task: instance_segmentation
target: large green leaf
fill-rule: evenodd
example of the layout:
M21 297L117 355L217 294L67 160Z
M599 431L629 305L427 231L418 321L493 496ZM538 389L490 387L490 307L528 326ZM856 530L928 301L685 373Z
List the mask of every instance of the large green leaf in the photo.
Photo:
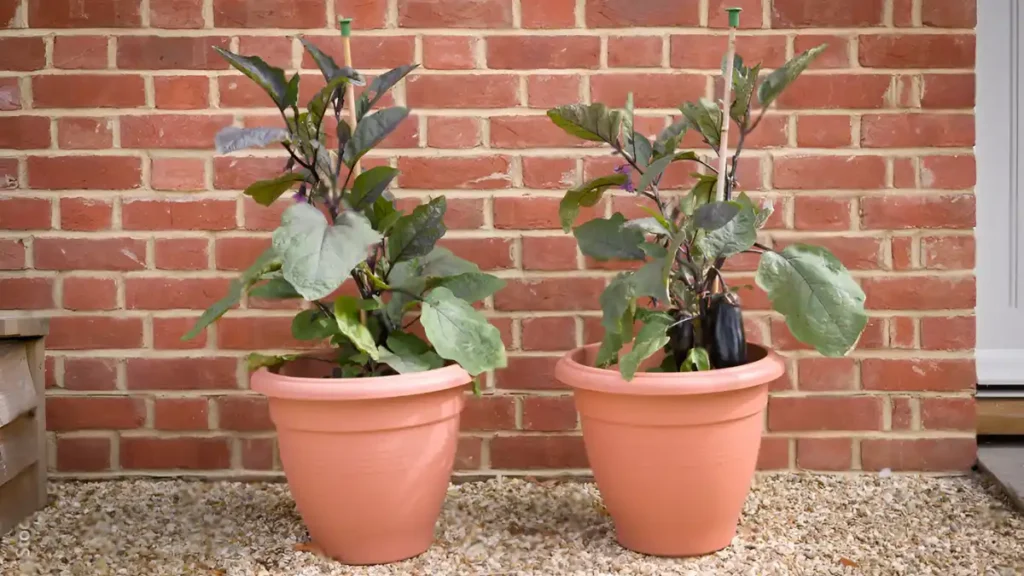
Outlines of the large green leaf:
M767 251L762 255L755 279L757 284L766 291L774 309L784 315L789 329L798 340L812 346L825 356L843 356L854 347L868 321L864 308L865 294L840 261L824 248L793 243L780 253Z
M601 260L616 259L627 259L638 260L643 259L645 255L641 245L644 241L644 233L637 228L625 226L627 221L621 213L615 213L608 219L600 218L592 220L574 229L574 234L580 249L585 255Z
M408 116L408 109L401 107L391 107L375 113L362 119L356 126L351 137L345 144L343 155L343 162L350 168L354 166L362 156L372 149L397 128L400 123Z
M696 128L710 145L717 150L720 143L722 124L722 112L716 103L705 98L700 98L698 103L687 102L681 107L681 111L691 126Z
M444 360L435 352L431 350L429 344L415 335L399 331L395 331L390 334L387 340L387 347L379 347L380 361L390 366L399 373L405 373L416 372L439 368L444 365Z
M263 367L271 368L293 360L299 357L299 354L276 355L265 355L257 353L250 353L246 358L247 370L251 372Z
M319 128L322 120L327 110L328 104L333 101L338 90L344 91L344 85L350 81L345 75L339 75L329 82L312 97L307 105L307 110L310 124L314 127L311 131L315 133Z
M632 282L636 296L647 296L663 302L668 300L668 283L663 274L663 261L654 260L646 263L633 274Z
M599 298L602 311L602 325L606 333L623 334L632 337L631 332L633 317L632 309L635 301L634 287L632 283L632 273L624 272L617 275L604 290Z
M730 116L737 122L742 124L748 112L749 105L757 84L758 77L760 72L761 65L760 63L751 68L742 67L734 69L733 90L733 101L730 111Z
M507 363L505 350L498 329L487 322L486 318L465 301L457 297L445 287L438 287L430 291L426 296L422 307L421 320L427 337L441 357L455 361L473 376L489 370L506 367Z
M283 70L269 65L259 57L254 56L250 57L239 55L215 46L213 49L229 62L231 66L240 71L255 82L269 94L279 109L283 110L290 105L290 98L289 85Z
M690 125L686 119L683 119L673 123L661 131L652 146L654 158L673 154L675 150Z
M693 215L694 224L698 227L707 231L717 230L725 225L730 221L740 212L742 205L737 202L713 202L700 206Z
M356 86L360 86L365 85L365 78L358 72L349 67L339 67L331 57L322 51L313 43L304 38L300 40L304 47L310 54L316 64L321 71L326 81L330 82L340 77L344 78L349 82Z
M619 359L619 370L624 379L628 381L632 380L641 363L666 345L669 341L667 330L673 321L671 317L663 313L649 314L645 323L637 333L632 349Z
M215 137L215 146L218 154L227 154L242 149L266 146L273 143L282 142L290 138L287 130L279 128L260 127L256 128L241 128L230 126L219 131Z
M636 192L643 192L652 184L658 181L664 172L674 160L672 155L660 158L652 163L645 171L636 187Z
M621 186L626 183L628 176L624 174L615 174L597 178L568 191L560 203L559 208L560 221L565 232L570 230L578 215L581 207L591 207L595 205L601 200L604 190L614 186Z
M437 245L430 253L423 257L396 263L388 274L387 280L388 284L402 290L391 292L391 299L386 304L386 312L396 323L401 320L404 307L414 299L409 294L419 297L427 288L427 280L479 272L479 267L474 263L456 256L446 248Z
M623 122L623 111L609 109L603 103L592 104L571 104L549 110L547 114L554 123L571 135L587 140L617 144L621 127Z
M394 225L388 237L387 252L389 260L393 263L400 262L427 255L433 249L435 244L446 232L444 217L446 210L446 200L444 196L440 196L423 205L417 206L411 214L399 218Z
M756 213L751 206L740 206L736 203L738 209L737 213L723 225L711 231L697 241L699 250L708 259L731 256L750 249L756 241L757 234L756 221Z
M301 294L299 294L289 282L282 277L270 278L267 282L255 286L248 290L248 295L250 298L271 299L292 299L301 298Z
M713 201L715 197L715 189L717 182L717 178L713 175L701 175L698 180L689 193L680 200L679 207L686 216L693 216L697 209L704 205Z
M443 286L449 289L459 298L471 303L479 301L495 293L505 287L506 281L493 275L480 272L468 272L457 275L429 279L426 284L427 289L439 286Z
M263 252L249 268L245 270L239 278L230 283L227 294L204 311L191 330L180 338L184 341L193 339L207 327L240 302L242 294L250 287L261 280L267 275L281 269L282 264L275 251L271 248Z
M779 68L767 75L758 88L758 99L762 108L766 108L778 98L781 94L828 46L823 44L798 55Z
M301 172L288 172L269 180L258 181L250 185L245 189L244 194L251 197L259 204L265 206L269 206L283 194L290 189L297 183L305 180L307 176L304 168Z
M318 308L304 310L297 314L293 319L291 327L293 337L298 340L319 340L328 338L336 334L338 330L333 319Z
M410 64L397 67L375 78L370 84L367 89L357 102L356 109L356 114L357 120L361 121L365 115L383 96L388 91L403 78L413 70L418 67L418 64Z
M338 330L351 341L354 346L368 355L374 360L378 360L378 349L373 337L369 330L360 320L360 312L361 308L360 301L350 296L338 296L334 302L334 312Z
M356 177L351 190L350 204L354 210L362 210L372 205L383 193L398 174L398 170L389 166L377 166L364 171Z
M284 277L307 300L319 299L334 291L349 275L354 267L366 259L368 249L379 241L381 237L362 214L352 211L346 211L339 215L334 225L330 225L318 209L306 203L297 203L285 210L281 225L273 234L273 247L283 260Z

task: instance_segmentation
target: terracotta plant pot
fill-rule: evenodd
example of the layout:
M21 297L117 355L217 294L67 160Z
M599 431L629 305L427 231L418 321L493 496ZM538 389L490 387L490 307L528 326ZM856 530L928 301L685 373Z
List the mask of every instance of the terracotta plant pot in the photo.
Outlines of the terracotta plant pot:
M252 375L251 388L269 397L270 414L277 430L280 458L293 497L314 543L326 554L346 564L379 564L403 560L424 553L434 540L434 528L446 495L455 457L465 386L472 380L468 373L457 365L420 373L374 378L344 379L317 377L330 373L331 363L302 359L283 366L279 374L262 368Z
M573 389L587 453L601 495L615 525L617 539L622 546L641 553L662 556L693 556L712 552L730 545L755 471L769 383L784 374L785 364L776 354L756 345L748 345L749 363L739 367L695 373L639 373L627 383L616 369L593 368L598 346L591 345L569 352L556 366L556 378ZM653 357L642 368L658 364L662 358Z

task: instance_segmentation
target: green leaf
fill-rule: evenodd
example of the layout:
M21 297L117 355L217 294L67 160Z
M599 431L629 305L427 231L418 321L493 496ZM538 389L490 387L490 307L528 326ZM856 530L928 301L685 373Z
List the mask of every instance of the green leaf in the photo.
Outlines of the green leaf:
M662 174L675 159L671 156L665 156L653 162L645 171L636 187L638 193L645 191L650 185L658 180Z
M335 97L336 91L340 90L344 90L344 85L350 81L345 75L339 75L329 82L311 98L307 106L309 120L312 126L319 127L322 120L327 110L327 106Z
M251 353L246 357L247 369L250 373L264 367L271 368L294 360L298 358L299 354L277 355L265 355L257 353Z
M267 92L280 110L287 108L289 99L289 86L283 70L269 65L260 58L255 56L249 57L239 55L215 46L213 49L229 62L231 66L240 71L256 83Z
M287 108L297 104L298 95L299 91L300 75L296 72L288 82L286 89L284 101L282 103L282 109Z
M686 216L692 217L698 208L712 201L715 197L715 189L717 182L717 178L712 175L700 175L698 181L687 195L680 200L680 208Z
M443 222L446 209L446 200L443 195L431 200L428 204L417 206L412 213L397 220L388 237L387 250L388 257L391 262L395 263L426 255L433 249L435 244L446 233L446 227Z
M248 290L248 295L250 298L271 299L294 299L302 297L287 280L282 277L273 278L262 284L253 287Z
M392 352L381 346L378 350L379 361L387 365L400 374L404 374L431 370L440 368L444 366L444 361L436 352L428 351L422 354L414 355L403 355Z
M388 276L388 283L393 287L402 289L419 297L426 289L427 281L432 278L456 276L461 274L479 272L479 268L476 264L456 256L450 250L437 245L426 257L395 263ZM401 320L405 306L413 300L405 293L394 291L386 307L389 317L397 322Z
M559 206L559 214L562 226L565 233L570 230L578 215L581 207L591 207L595 205L601 200L604 190L614 186L621 186L626 183L628 176L624 174L614 174L607 176L599 177L580 186L569 190L563 198Z
M604 290L599 299L602 310L602 325L607 333L623 334L630 331L634 316L630 310L633 305L635 295L633 294L632 273L624 272L617 275Z
M353 184L349 201L353 209L360 210L371 206L383 193L398 174L398 170L389 166L377 166L364 171L356 177Z
M740 203L736 202L712 202L701 206L696 210L693 216L694 224L698 227L708 231L716 230L724 226L736 216L740 211L742 207Z
M550 110L546 113L555 124L571 135L590 141L601 141L611 144L617 144L621 127L623 122L623 113L618 110L611 110L601 103L592 104L575 104L562 106Z
M642 168L646 168L650 164L653 154L652 146L649 140L643 135L638 133L634 133L633 146L633 152L636 163Z
M334 302L334 311L337 329L352 342L355 347L366 354L375 361L379 359L377 346L372 335L367 327L361 323L360 318L361 305L359 300L350 296L338 296Z
M274 202L283 194L293 187L296 183L305 181L307 175L304 168L302 172L288 172L269 180L258 181L250 185L245 189L244 194L251 197L259 204L265 206L270 206Z
M338 332L335 322L319 308L303 310L293 318L291 329L293 337L298 340L319 340L329 338Z
M615 213L609 219L600 218L592 220L574 229L574 234L580 249L584 254L600 260L617 259L626 259L639 260L644 258L644 251L640 246L644 241L644 236L641 230L625 226L626 218L620 213Z
M352 136L345 145L343 155L343 162L351 169L362 156L372 149L397 128L400 123L408 116L408 110L403 107L392 107L377 112L370 116L365 117L357 124Z
M653 154L655 158L673 154L673 153L690 125L687 120L682 119L665 128L661 131L653 144Z
M823 52L828 45L822 44L798 55L765 77L758 89L758 99L762 108L766 108L777 99L786 88Z
M282 257L284 276L306 300L315 300L330 294L348 277L352 269L367 258L367 250L382 239L363 215L353 211L346 211L339 215L334 225L329 225L323 214L317 208L305 203L297 203L285 210L280 227L273 234L273 248Z
M774 309L785 316L787 325L794 336L800 341L812 346L825 356L842 356L849 352L856 344L867 322L867 316L864 310L865 294L840 261L824 248L794 243L780 253L767 251L762 254L755 278L756 284L766 291Z
M648 296L664 302L668 300L668 283L666 279L663 275L663 262L656 260L647 263L635 272L632 278L632 283L634 287L634 291L637 296Z
M396 354L405 355L418 355L426 353L430 350L430 345L425 341L413 334L400 331L395 331L390 334L387 341L387 347Z
M480 272L468 272L457 275L437 278L433 278L427 281L427 289L439 286L444 286L453 292L456 297L471 303L480 301L505 287L506 282L495 276Z
M288 140L289 134L287 130L279 128L249 128L227 127L217 133L215 137L215 146L218 154L227 154L242 149L266 146L270 144Z
M632 349L619 360L619 370L624 379L628 381L632 380L640 364L649 357L664 347L670 341L666 331L672 322L672 318L666 314L651 315L651 316L638 332L634 340Z
M681 111L691 126L696 128L710 145L717 150L720 144L722 121L722 112L716 103L705 98L700 98L698 103L687 102L681 107Z
M465 301L458 298L446 287L437 287L428 293L422 306L421 319L427 337L441 357L457 362L473 376L489 370L506 367L507 363L505 350L498 329L487 322L486 318Z
M686 358L680 367L680 371L684 372L699 371L706 371L711 370L711 365L709 355L706 349L700 346L696 346L691 348Z
M765 200L757 211L755 225L757 229L763 228L774 211L773 203L769 200Z
M266 275L281 269L281 262L272 248L263 252L249 268L245 270L239 278L230 283L227 294L204 311L191 330L180 338L183 341L191 340L234 306L240 302L242 294L251 286L262 279Z
M660 244L651 242L644 242L641 246L647 256L651 258L660 259L667 257L667 251L666 247Z
M667 235L671 234L665 225L667 222L664 218L660 217L647 217L631 220L625 223L625 227L637 229L646 234Z
M365 115L382 97L389 90L403 78L413 70L417 68L419 64L410 64L397 67L375 78L361 97L357 103L357 109L356 114L357 120L361 121Z
M605 368L618 362L618 353L624 345L622 334L616 333L606 332L603 338L596 357L595 362L595 367Z
M755 226L756 216L754 209L748 206L739 208L737 204L738 211L733 218L720 227L709 232L697 241L698 248L705 257L709 259L732 256L751 248L756 241L757 231Z
M394 203L387 193L383 193L373 203L363 209L363 213L368 219L374 229L384 234L403 214L395 208Z
M755 89L760 71L761 65L760 63L751 68L738 69L734 71L733 88L734 97L730 110L730 114L732 118L742 125L744 119L748 112L748 108Z
M365 85L365 78L358 72L349 67L339 67L330 56L321 51L315 44L302 37L301 43L310 54L316 64L321 71L326 81L330 82L340 77L345 78L347 82L351 82L354 86L361 86Z

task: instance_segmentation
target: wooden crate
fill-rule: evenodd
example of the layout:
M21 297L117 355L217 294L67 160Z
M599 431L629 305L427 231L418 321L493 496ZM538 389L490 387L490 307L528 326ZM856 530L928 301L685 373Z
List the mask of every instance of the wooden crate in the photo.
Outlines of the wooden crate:
M45 422L44 339L48 331L48 320L33 318L0 318L0 535L7 533L26 517L45 505L47 501L46 489Z

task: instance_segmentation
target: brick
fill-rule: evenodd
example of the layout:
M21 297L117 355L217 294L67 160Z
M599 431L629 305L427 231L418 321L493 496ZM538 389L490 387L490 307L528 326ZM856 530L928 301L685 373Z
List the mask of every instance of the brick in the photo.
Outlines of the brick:
M217 326L217 347L224 350L240 350L249 351L263 349L285 349L308 348L313 345L309 342L299 341L294 339L291 334L291 327L292 317L226 317L219 320Z
M810 190L817 189L872 189L885 187L885 158L878 156L782 156L774 158L773 183L776 189Z
M573 349L576 345L576 329L575 320L571 317L536 317L522 319L522 349L529 351L563 351Z
M558 106L566 103L580 100L580 96L582 80L579 75L553 75L541 74L527 76L527 97L528 105L532 108L549 108Z
M225 115L208 116L174 115L170 114L151 116L127 116L121 118L121 147L126 148L173 148L212 149L217 132L233 123L233 116Z
M861 361L861 378L863 388L867 390L892 391L950 391L973 390L976 382L974 359L880 359L868 358Z
M783 470L789 468L789 439L780 437L762 437L757 460L756 466L758 470Z
M486 38L486 51L488 67L492 69L512 69L527 70L541 68L595 68L599 67L600 51L600 39L595 36L491 36Z
M102 119L83 117L76 118L72 117L58 118L58 146L63 149L109 149L113 145L112 122L108 119Z
M499 116L490 118L490 144L492 148L522 149L523 148L572 147L593 146L593 143L568 134L561 128L557 126L546 116Z
M440 245L446 247L458 256L476 263L481 269L486 270L508 269L514 267L511 254L512 248L512 243L511 239L501 238L472 239L466 238L441 240Z
M488 156L484 157L399 157L398 168L401 173L399 180L403 189L498 189L511 187L510 158L502 156Z
M37 108L130 108L143 106L145 102L145 91L142 77L135 75L66 74L57 76L33 76L32 81L33 105Z
M242 467L248 470L271 470L274 464L273 459L275 441L271 438L242 438L238 440L241 453L241 459Z
M604 287L604 280L597 278L553 278L537 280L510 280L505 289L494 296L496 309L503 311L532 310L594 310L599 309L598 299Z
M28 187L38 189L58 190L79 189L120 190L138 188L141 184L141 159L135 157L117 156L77 156L43 157L31 156L27 158L28 180Z
M125 230L227 230L236 227L235 219L236 201L230 200L164 201L160 200L138 200L122 204L122 225Z
M206 189L206 164L204 160L199 158L152 158L151 163L150 176L151 184L154 190L169 191L197 191ZM231 159L218 159L222 160L231 161Z
M63 305L65 309L78 311L91 310L113 310L117 308L117 287L115 279L109 278L67 276L63 278Z
M974 187L976 182L976 170L975 159L972 154L962 154L958 155L926 156L920 158L920 166L921 186L924 188L968 190Z
M22 108L21 103L21 89L18 82L18 78L14 77L7 77L5 78L0 78L0 111L5 111L18 110Z
M111 203L97 199L72 197L72 198L60 198L60 225L62 230L85 231L96 231L110 229L113 209Z
M68 390L79 391L111 391L116 388L117 368L117 360L112 358L79 358L69 357L64 359L64 370L63 387Z
M220 28L323 28L326 24L326 14L323 0L213 0L214 26Z
M975 35L921 34L884 34L878 35L866 34L859 36L859 45L858 52L860 64L865 67L896 68L973 68L975 57Z
M882 425L882 398L867 396L841 397L770 397L768 407L768 430L773 431L865 430L880 430Z
M152 321L153 331L153 348L158 349L196 349L205 347L207 338L205 330L191 340L184 341L180 338L192 329L197 319L193 317L176 317L164 318L154 317Z
M924 26L931 27L954 28L964 28L971 29L975 28L977 20L977 10L975 0L963 0L959 2L946 2L942 0L922 0L921 9L921 19Z
M4 239L0 241L0 270L20 270L25 268L25 255L26 249L23 241L19 240L14 240Z
M57 359L51 356L44 359L44 388L47 390L58 387L56 380L56 369Z
M577 251L575 239L569 236L557 237L531 237L522 237L522 261L524 270L577 270L579 267L577 263Z
M225 396L218 398L216 402L218 407L220 428L224 430L239 431L265 431L274 429L270 417L267 400L264 396Z
M445 117L428 117L427 122L427 145L432 148L472 148L478 146L481 141L481 123L479 119L473 118Z
M463 36L424 36L423 41L423 64L425 68L445 70L470 69L475 68L475 47L477 40L471 37Z
M802 358L797 362L798 370L798 386L800 390L809 391L835 391L852 390L856 388L856 365L854 360L850 358Z
M205 309L224 296L228 291L230 280L226 278L127 278L125 282L126 309L162 310L167 309Z
M50 330L46 343L48 349L61 350L131 349L142 347L143 333L142 319L135 317L80 316L59 316L51 319Z
M883 10L884 0L866 0L853 4L840 4L815 0L771 0L771 28L796 28L819 27L851 28L881 26L883 22Z
M0 190L7 189L11 189L23 187L19 177L19 162L17 158L0 158Z
M160 109L178 110L201 109L207 108L209 104L208 94L209 88L209 78L201 76L160 76L154 78L155 100L156 107ZM207 142L199 147L209 147ZM124 120L133 119L136 117L128 117ZM180 126L176 126L171 129L180 129ZM210 117L202 117L201 121ZM170 127L159 127L161 129Z
M46 428L51 431L67 431L97 429L127 430L139 428L145 423L146 411L143 400L139 398L117 397L52 397L46 398Z
M862 282L862 286L867 296L867 306L871 309L897 309L916 310L973 308L976 300L974 277L914 277L887 277L865 278Z
M54 280L50 278L0 277L0 291L3 295L3 299L0 303L0 309L31 310L54 308L53 291Z
M893 183L895 188L917 188L917 168L915 159L911 158L893 158Z
M33 244L36 268L42 270L139 270L146 267L146 240L123 238L36 238Z
M517 77L503 74L478 74L463 76L418 74L408 79L405 86L407 103L410 107L422 109L451 108L500 108L516 106L519 102Z
M228 67L228 63L213 50L213 45L228 50L229 38L221 36L181 37L146 36L126 36L118 39L117 52L117 67L121 69L156 70L188 69L193 70L222 70Z
M952 316L950 317L921 317L920 334L921 348L928 350L973 350L976 342L976 319L972 316Z
M594 74L589 78L592 101L605 103L609 106L618 107L623 106L629 92L634 92L634 103L637 108L674 108L686 101L695 101L705 94L706 79L704 75L673 72L669 74L639 73L611 74Z
M577 180L576 160L567 158L528 157L521 158L523 182L527 188L564 190L575 185Z
M45 43L42 37L9 37L0 39L0 69L7 71L28 71L39 70L45 67L46 62L45 53Z
M220 270L229 270L238 271L247 269L262 253L270 247L270 238L262 237L229 237L216 239L215 252L216 268Z
M0 120L0 148L11 149L33 149L48 148L50 144L50 119L42 116L2 116Z
M453 199L447 200L448 206L444 219L445 224L450 230L465 229L477 229L483 226L484 220L483 210L484 210L483 200L473 199Z
M763 24L761 0L709 0L708 7L708 27L722 29L729 27L728 18L726 8L737 7L742 10L742 17L740 22L739 29L753 29L762 28Z
M354 65L359 69L389 69L410 63L414 58L414 36L390 36L384 37L362 36L355 36L351 40ZM305 36L307 40L311 41L327 54L332 56L336 62L344 62L342 44L335 35L330 36ZM302 66L308 69L317 69L317 65L307 51L303 51Z
M794 221L794 227L799 230L846 230L850 228L851 217L850 200L845 198L836 198L829 196L795 196Z
M920 411L922 428L928 430L955 430L974 431L976 427L976 415L975 400L971 398L920 398L921 406Z
M458 442L454 465L454 469L459 471L476 470L480 468L482 457L481 457L483 440L477 437L459 437Z
M388 0L335 0L335 13L340 17L351 17L357 22L360 29L377 29L386 27L387 11Z
M245 230L274 231L279 225L281 220L281 216L284 211L290 204L287 202L278 202L269 207L262 206L253 201L249 198L244 198L243 203L244 226Z
M972 194L942 196L920 195L866 197L861 199L860 207L863 229L889 229L893 230L923 228L944 228L969 229L975 226L975 199Z
M515 400L514 396L481 396L479 397L467 397L465 407L460 419L460 426L463 431L481 431L512 430L516 428L515 412L516 414Z
M274 106L271 98L257 85L241 75L232 74L218 77L219 102L221 107L242 108L264 108ZM300 79L300 92L302 83Z
M162 270L204 270L208 268L208 240L203 238L172 238L170 239L156 239L155 244L155 268Z
M523 426L524 430L553 432L574 430L577 426L577 412L572 396L560 396L556 397L527 397L523 399Z
M567 388L556 380L554 376L555 365L559 358L555 356L547 357L532 356L528 357L512 356L508 358L508 367L495 371L495 380L497 388L501 389L524 390L566 390Z
M135 0L28 0L28 23L30 28L129 28L141 26L139 3Z
M293 63L293 38L289 36L240 36L238 53L248 56L258 56L269 64L286 70L294 68ZM341 45L335 35L334 40L334 46ZM355 38L352 38L353 46L357 46ZM358 48L353 48L354 53L359 53ZM340 55L335 61L342 61ZM362 68L361 62L357 67ZM332 47L329 43L326 47ZM300 85L300 90L304 89Z
M674 3L667 3L661 0L585 0L585 23L588 28L653 27L682 27L699 25L700 17L700 8L698 2Z
M973 108L975 104L975 88L976 84L974 74L922 74L920 102L922 108L931 109L948 109Z
M806 34L800 34L794 38L794 53L799 54L823 44L828 46L812 63L808 69L822 69L845 68L851 67L851 59L849 51L849 36Z
M727 37L719 35L696 36L688 35L673 35L670 39L670 65L674 68L695 68L720 70L722 61L727 45ZM777 68L786 62L786 39L783 35L773 36L758 36L737 36L736 41L736 51L750 65L760 62L767 68Z
M608 38L607 58L608 66L613 68L618 67L660 67L662 63L662 39L658 37L636 36L613 36Z
M492 29L512 27L512 0L447 0L443 3L432 0L398 0L398 25L402 28L481 28Z
M56 441L56 456L57 470L64 472L98 472L111 470L111 440L107 437L76 437L58 437Z
M208 401L204 398L159 398L154 400L154 428L158 430L171 431L185 431L204 430L208 429Z
M523 28L533 29L575 28L575 0L520 0L521 24Z
M127 470L216 470L228 468L230 464L230 446L227 438L211 437L184 437L166 438L144 437L121 437L119 447L121 466Z
M852 463L852 439L846 438L799 438L797 442L797 467L804 470L839 471L850 470Z
M228 390L237 388L237 359L229 357L204 357L202 358L129 358L126 362L126 386L128 390Z
M151 27L169 29L188 29L203 28L205 24L203 13L203 5L192 0L150 0L149 21Z
M885 107L892 84L891 76L871 74L821 74L817 75L802 75L777 99L777 106L782 109L875 109Z
M846 115L800 115L797 122L797 143L799 147L827 148L852 147L851 117Z
M974 145L974 115L954 114L931 114L923 113L900 115L867 115L862 117L861 146L868 147L967 147Z
M108 69L108 38L103 36L55 36L53 47L53 67L61 69Z
M902 348L907 349L914 348L916 327L915 318L898 316L890 318L889 323L890 343L890 347L896 349Z
M897 471L965 471L972 467L976 460L977 446L975 438L937 438L933 439L866 439L861 442L861 451L862 469L875 471L887 468Z
M529 470L534 469L567 468L583 469L589 467L582 437L578 436L510 436L508 437L497 437L491 440L491 467L497 469Z
M558 205L560 200L556 198L523 196L521 197L498 197L493 199L494 213L494 227L498 229L517 229L521 230L544 229L562 229L558 216ZM582 222L595 217L601 217L605 206L600 203L594 207L582 209L576 222Z
M973 270L975 266L975 241L973 236L941 236L939 237L926 237L921 239L921 263L924 268L931 269L954 270Z
M45 230L51 228L50 220L51 204L49 200L36 198L6 197L8 198L0 198L0 230Z

